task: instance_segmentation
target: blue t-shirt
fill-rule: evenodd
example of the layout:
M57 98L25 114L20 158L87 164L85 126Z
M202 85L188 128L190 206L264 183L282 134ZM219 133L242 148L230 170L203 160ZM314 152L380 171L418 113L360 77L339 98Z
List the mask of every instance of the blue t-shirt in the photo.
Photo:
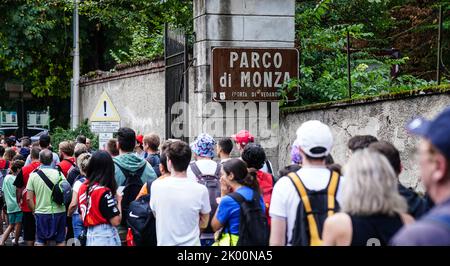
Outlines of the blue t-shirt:
M221 224L225 226L224 231L225 233L229 233L239 235L240 207L239 203L228 195L223 197L218 207L217 215L217 219ZM251 200L253 197L253 191L251 188L244 186L235 191L240 194L247 200ZM262 195L260 198L260 202L262 209L263 213L265 213L265 206Z

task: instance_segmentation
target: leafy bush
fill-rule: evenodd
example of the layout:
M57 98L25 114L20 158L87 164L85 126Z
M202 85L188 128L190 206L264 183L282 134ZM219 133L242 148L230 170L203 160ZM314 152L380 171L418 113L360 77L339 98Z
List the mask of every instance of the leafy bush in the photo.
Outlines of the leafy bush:
M148 27L141 25L134 25L129 28L132 33L132 41L128 51L122 50L120 49L116 52L110 49L110 54L118 64L127 63L137 61L144 59L154 59L162 56L164 52L163 42L164 44L163 35L156 33L150 35Z
M352 52L350 59L352 98L404 91L431 85L436 82L425 80L407 73L401 73L395 78L391 76L391 69L398 65L402 70L415 62L407 56L397 59L387 56L380 55L383 48L392 47L389 38L382 38L383 34L398 25L391 15L389 1L373 0L323 0L319 1L303 1L297 3L296 22L296 35L297 45L300 51L300 79L287 82L281 91L282 100L279 105L305 105L315 103L334 101L350 98L348 87L347 60L346 48L347 42L347 31L350 35ZM286 96L295 84L299 86L298 101L288 104L285 100Z
M92 132L91 132L90 128L88 124L88 120L87 119L81 123L80 124L77 128L73 130L71 129L66 129L59 127L55 128L52 134L51 135L51 139L52 145L56 151L58 148L59 143L66 140L70 140L75 141L77 137L77 136L81 135L85 136L91 140L91 147L95 150L98 146L98 136Z

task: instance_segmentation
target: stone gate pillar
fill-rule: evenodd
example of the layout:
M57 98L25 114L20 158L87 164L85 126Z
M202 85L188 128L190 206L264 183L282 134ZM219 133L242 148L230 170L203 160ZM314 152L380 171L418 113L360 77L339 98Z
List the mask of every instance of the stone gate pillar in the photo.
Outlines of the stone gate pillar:
M191 139L201 131L205 131L218 137L227 137L241 129L239 124L244 121L245 127L256 136L256 141L263 145L276 170L277 166L278 140L276 134L269 136L255 132L255 124L261 122L261 114L271 109L271 105L266 103L267 108L262 111L259 103L251 103L249 108L257 106L257 114L244 112L243 115L230 109L229 103L207 104L212 102L211 70L212 52L213 47L243 47L266 48L294 48L295 34L295 0L194 0L194 30L195 34L194 53L194 80L189 92L190 110L190 130L189 134ZM278 119L271 119L272 129L277 133ZM225 120L235 120L233 128L226 125ZM222 118L225 118L223 126L219 125ZM211 117L213 122L217 121L216 125L211 125ZM271 115L279 115L274 110ZM223 111L217 109L220 105Z

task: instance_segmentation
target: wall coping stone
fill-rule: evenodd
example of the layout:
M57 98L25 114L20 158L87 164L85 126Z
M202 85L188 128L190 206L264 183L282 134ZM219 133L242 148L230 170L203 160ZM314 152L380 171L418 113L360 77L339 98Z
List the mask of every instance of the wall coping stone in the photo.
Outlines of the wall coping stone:
M400 100L409 98L426 96L440 94L446 94L450 93L450 84L446 84L438 86L430 86L419 89L395 93L384 94L376 96L370 96L353 99L349 99L337 101L313 104L302 106L284 107L280 108L280 115L287 115L293 113L299 113L318 110L325 110L340 107L344 107L358 105L370 104L385 101L389 101Z
M165 62L161 59L149 61L150 62L122 65L114 70L110 71L99 71L91 72L80 77L80 87L85 87L91 85L119 79L123 79L137 76L144 75L151 73L161 72L165 71Z

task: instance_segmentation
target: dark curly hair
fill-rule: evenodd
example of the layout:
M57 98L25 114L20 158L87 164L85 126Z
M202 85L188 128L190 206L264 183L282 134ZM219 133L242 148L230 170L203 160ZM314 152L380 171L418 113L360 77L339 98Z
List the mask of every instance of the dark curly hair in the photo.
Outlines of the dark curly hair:
M247 145L246 146L242 154L242 160L247 163L248 168L250 168L261 169L263 166L266 160L266 155L264 149L258 144L251 143Z

